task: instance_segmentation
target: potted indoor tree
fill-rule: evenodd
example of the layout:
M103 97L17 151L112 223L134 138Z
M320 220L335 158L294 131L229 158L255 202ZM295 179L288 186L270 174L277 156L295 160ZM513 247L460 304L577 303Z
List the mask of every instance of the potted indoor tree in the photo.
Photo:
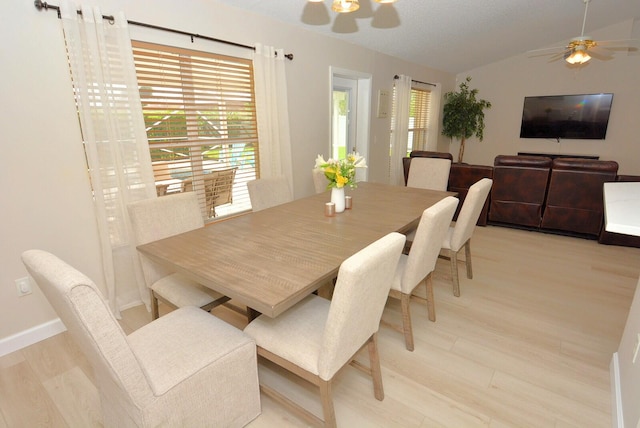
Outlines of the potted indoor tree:
M469 89L468 83L472 80L469 75L464 82L460 83L458 92L449 92L444 95L443 120L443 127L442 134L451 138L455 138L460 139L460 147L458 155L458 162L462 162L464 153L465 141L474 135L481 141L483 140L483 132L485 127L484 120L484 109L491 108L491 103L482 99L477 99L478 89Z

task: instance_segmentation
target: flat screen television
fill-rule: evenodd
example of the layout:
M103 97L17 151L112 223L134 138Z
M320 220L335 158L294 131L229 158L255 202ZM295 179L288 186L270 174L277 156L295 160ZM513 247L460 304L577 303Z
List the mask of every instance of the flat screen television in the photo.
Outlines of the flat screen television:
M613 93L602 93L598 94L563 95L545 96L531 96L524 99L520 138L552 138L557 140L564 139L605 139L613 97Z

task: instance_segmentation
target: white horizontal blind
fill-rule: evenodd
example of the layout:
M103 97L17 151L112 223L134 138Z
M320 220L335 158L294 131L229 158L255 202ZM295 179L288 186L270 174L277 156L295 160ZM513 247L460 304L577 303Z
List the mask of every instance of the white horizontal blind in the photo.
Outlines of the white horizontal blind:
M245 182L255 178L258 165L258 140L254 88L253 66L250 60L135 41L132 43L138 81L158 196L185 191L196 191L206 218L237 213L251 209ZM233 186L214 181L213 177L233 175ZM213 194L214 190L226 196L222 198Z
M411 91L409 130L407 149L407 156L413 150L426 150L427 146L427 132L429 127L429 123L431 99L431 92L427 90L413 87Z

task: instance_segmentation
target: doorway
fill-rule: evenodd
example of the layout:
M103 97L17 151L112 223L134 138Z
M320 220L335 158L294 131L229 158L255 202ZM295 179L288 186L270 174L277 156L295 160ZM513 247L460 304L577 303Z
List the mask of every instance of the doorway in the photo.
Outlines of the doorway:
M369 152L370 105L371 97L371 75L353 71L331 67L331 139L329 151L331 159L343 159L347 153L357 152L368 160ZM366 168L358 168L356 172L358 181L366 181L368 176Z

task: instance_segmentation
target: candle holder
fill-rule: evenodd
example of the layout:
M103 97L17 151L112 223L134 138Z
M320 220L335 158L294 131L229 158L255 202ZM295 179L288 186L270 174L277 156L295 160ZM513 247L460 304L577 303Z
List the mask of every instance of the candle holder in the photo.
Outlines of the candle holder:
M351 209L352 207L352 197L350 196L345 196L345 209Z
M336 216L335 215L336 211L335 210L335 203L331 202L327 202L326 204L325 202L325 216L330 217Z

